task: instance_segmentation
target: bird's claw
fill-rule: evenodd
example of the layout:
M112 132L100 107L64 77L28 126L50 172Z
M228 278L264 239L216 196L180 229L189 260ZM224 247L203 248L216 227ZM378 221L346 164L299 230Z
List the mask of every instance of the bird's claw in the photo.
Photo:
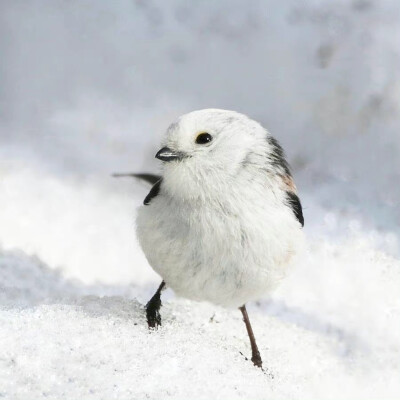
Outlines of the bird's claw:
M159 329L157 328L161 326L161 316L159 312L154 313L156 314L151 314L147 313L147 321L149 329Z
M252 363L253 361L254 366L258 367L262 369L263 369L262 366L262 360L260 356L256 357L258 356L253 356L251 359Z
M257 355L253 355L251 359L251 360L253 363L253 365L259 368L265 373L266 373L273 378L273 375L269 373L268 374L266 369L265 371L264 368L262 366L262 360L260 355L258 353L258 357ZM250 360L241 352L239 352L245 359L246 361Z
M154 308L150 303L146 307L146 313L147 321L149 329L159 329L157 328L161 326L161 315L158 309Z

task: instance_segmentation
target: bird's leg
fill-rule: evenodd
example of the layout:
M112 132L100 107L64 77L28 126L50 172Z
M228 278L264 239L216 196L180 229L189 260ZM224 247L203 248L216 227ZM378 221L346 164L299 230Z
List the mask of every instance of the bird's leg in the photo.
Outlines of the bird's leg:
M161 292L165 287L165 283L163 280L156 292L150 300L146 305L146 314L148 326L150 328L156 328L161 325L161 316L159 311L162 305L161 300Z
M250 322L247 311L245 305L243 305L243 306L239 308L242 313L243 317L249 337L252 351L252 357L251 359L254 365L258 367L262 368L262 360L258 349L253 331Z

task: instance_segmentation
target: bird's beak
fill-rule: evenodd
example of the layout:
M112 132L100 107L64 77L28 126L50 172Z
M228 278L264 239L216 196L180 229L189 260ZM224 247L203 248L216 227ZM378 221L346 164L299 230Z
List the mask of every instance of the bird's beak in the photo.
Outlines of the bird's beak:
M175 160L180 160L184 157L184 153L174 151L167 147L163 147L163 148L159 150L155 156L157 158L165 162L167 162Z

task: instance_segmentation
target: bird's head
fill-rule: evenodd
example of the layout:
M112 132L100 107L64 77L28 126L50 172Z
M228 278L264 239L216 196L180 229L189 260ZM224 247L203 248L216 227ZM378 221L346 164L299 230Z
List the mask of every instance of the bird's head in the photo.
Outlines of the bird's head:
M172 194L192 198L205 195L210 191L225 185L230 185L251 155L257 155L266 145L267 132L261 125L242 114L231 111L215 109L204 109L183 115L169 127L162 141L162 148L157 152L156 157L163 161L163 174L167 190Z

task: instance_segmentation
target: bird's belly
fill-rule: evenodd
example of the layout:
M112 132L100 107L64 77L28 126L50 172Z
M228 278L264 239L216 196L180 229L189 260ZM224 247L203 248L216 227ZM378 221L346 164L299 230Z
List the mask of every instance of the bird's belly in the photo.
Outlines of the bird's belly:
M285 275L291 258L296 252L296 241L301 231L295 223L282 229L282 224L276 224L272 221L254 221L233 216L209 215L193 216L181 219L177 215L161 212L154 218L155 214L149 215L148 210L141 208L137 220L138 236L143 249L150 264L154 269L178 295L194 300L207 301L227 307L237 307L251 300L256 299L271 291Z

